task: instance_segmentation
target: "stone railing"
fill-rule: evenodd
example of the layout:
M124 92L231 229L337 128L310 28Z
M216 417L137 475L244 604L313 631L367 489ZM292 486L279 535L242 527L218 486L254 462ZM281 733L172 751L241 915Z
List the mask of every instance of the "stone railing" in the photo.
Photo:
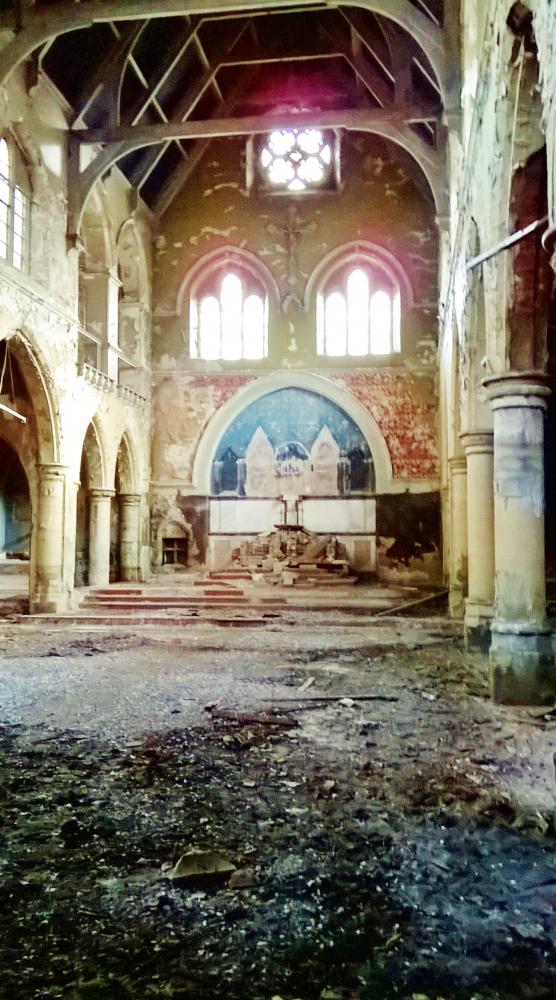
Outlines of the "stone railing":
M139 406L144 406L148 402L146 398L128 387L123 385L119 385L110 377L87 363L80 364L80 373L87 382L96 388L102 391L116 393L124 402Z

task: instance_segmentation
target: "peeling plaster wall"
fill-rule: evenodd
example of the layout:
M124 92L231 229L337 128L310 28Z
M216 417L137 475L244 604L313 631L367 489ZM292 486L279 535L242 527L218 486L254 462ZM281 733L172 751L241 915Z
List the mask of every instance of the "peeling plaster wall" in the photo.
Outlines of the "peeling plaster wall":
M394 477L405 480L436 480L438 476L437 417L437 404L434 378L424 373L386 370L368 370L335 375L335 379L357 398L375 418L386 440L392 463Z
M406 166L401 164L395 147L377 138L348 133L343 136L342 165L345 188L339 193L310 194L295 201L300 229L296 251L298 280L294 287L288 279L287 240L281 230L292 198L245 192L244 143L238 140L214 140L206 157L166 215L155 243L153 266L154 302L153 367L167 371L191 366L188 356L189 319L187 305L180 317L176 312L179 289L190 268L205 254L222 246L243 247L256 255L276 279L283 308L269 317L269 359L252 365L256 370L271 367L304 367L314 359L315 318L313 310L302 307L308 277L330 250L359 239L375 243L394 255L406 271L413 287L415 306L405 312L403 326L405 356L411 364L430 366L435 360L438 250L434 206L417 188ZM338 367L338 359L319 359L319 366ZM202 369L221 369L220 365L198 362Z
M433 497L438 477L436 398L436 316L438 253L434 208L415 183L411 170L396 149L375 137L344 133L342 151L343 190L336 194L311 195L295 201L300 232L296 246L297 284L289 280L287 242L282 230L291 198L245 192L244 143L238 140L214 141L206 157L166 215L153 249L153 426L152 430L153 508L176 505L196 534L199 562L207 547L207 500L193 484L193 463L205 431L224 403L237 397L239 408L242 390L270 371L321 371L373 416L387 444L398 494L387 499L393 525L404 502L403 488ZM336 248L360 239L380 246L395 256L407 273L413 292L413 305L404 310L402 325L403 352L398 360L319 358L315 352L315 301L306 300L306 281L325 256ZM189 359L189 319L187 293L180 315L177 306L180 290L190 268L205 254L229 245L243 248L260 259L276 283L282 304L269 315L269 357L259 362L203 362ZM404 579L438 579L438 525L426 542L428 564L416 550L403 570ZM408 506L405 533L412 533L414 510ZM414 535L417 540L421 518L416 518Z
M113 486L116 451L123 432L135 443L137 475L136 491L147 495L150 477L150 456L143 443L149 440L150 416L148 403L134 405L107 382L97 388L78 373L78 249L67 242L67 114L54 88L41 76L29 87L23 65L0 91L0 132L18 152L27 169L31 189L28 260L21 272L0 260L0 340L9 340L26 359L33 376L30 423L15 427L0 416L0 434L14 448L24 467L30 484L33 534L38 525L38 464L53 463L63 468L62 503L60 533L62 550L55 555L61 566L61 579L56 582L55 607L62 609L71 603L74 583L77 496L84 435L93 416L104 429L107 487ZM129 185L116 170L100 185L94 201L103 208L98 227L107 224L103 239L109 249L105 264L116 263L116 241L119 230L132 211ZM150 563L148 529L143 532L143 564L146 570ZM36 570L36 547L31 538L31 592Z

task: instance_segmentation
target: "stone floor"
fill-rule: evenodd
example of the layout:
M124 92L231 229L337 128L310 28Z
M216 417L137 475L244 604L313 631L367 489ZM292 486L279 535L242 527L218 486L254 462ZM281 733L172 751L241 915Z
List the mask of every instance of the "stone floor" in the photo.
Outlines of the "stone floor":
M414 1000L553 999L556 944L555 780L556 717L551 711L497 707L487 700L485 660L463 653L459 626L440 617L370 619L345 611L332 626L327 612L289 609L254 628L207 624L126 630L76 623L71 627L6 623L0 641L0 806L3 814L0 895L1 997L7 1000L165 997L240 1000ZM216 854L237 867L230 881L175 882L171 873L178 858L192 849Z

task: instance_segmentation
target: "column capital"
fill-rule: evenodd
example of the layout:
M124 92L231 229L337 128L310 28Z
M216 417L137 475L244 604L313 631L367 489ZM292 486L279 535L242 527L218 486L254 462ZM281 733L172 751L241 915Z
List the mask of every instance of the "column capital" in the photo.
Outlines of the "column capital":
M137 505L141 502L142 498L142 494L138 493L117 493L118 500L123 504L130 505Z
M509 372L485 378L482 383L486 390L493 410L507 408L529 408L546 410L546 398L551 394L546 373L539 371L525 371L523 372Z
M115 494L115 490L111 489L95 488L89 489L89 498L97 500L109 500L113 498Z
M65 477L69 471L69 466L59 463L40 463L38 466L39 475L41 479L49 479L56 480Z
M494 445L494 435L493 431L487 430L476 431L460 433L460 439L466 455L473 454L492 454Z
M448 464L450 471L456 474L461 474L466 473L467 469L467 460L464 454L463 456L455 456L448 459Z

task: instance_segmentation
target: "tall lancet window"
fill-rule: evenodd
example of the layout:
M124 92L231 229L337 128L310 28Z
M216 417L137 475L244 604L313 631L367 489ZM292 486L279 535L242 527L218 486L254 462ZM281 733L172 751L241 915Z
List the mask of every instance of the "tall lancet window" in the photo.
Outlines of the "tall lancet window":
M246 267L222 265L200 281L191 297L190 318L190 348L192 357L204 360L221 360L230 361L263 359L268 354L267 330L268 320L267 298L263 286Z
M401 347L401 302L399 285L393 274L378 261L362 257L342 264L330 273L322 285L317 297L317 354L333 357L360 357L373 355L382 356L400 353Z
M21 271L24 267L26 255L27 231L27 220L29 199L26 190L25 168L3 137L0 141L0 259Z

